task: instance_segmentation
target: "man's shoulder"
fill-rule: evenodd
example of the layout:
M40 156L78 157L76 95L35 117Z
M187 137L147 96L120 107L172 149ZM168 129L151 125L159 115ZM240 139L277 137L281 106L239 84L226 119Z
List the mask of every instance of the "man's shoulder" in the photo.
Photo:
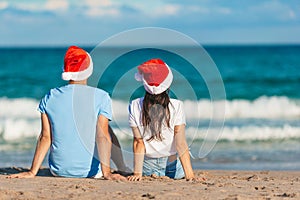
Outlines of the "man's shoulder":
M99 88L94 88L97 93L105 95L109 95L107 94L109 93L104 90Z
M59 93L61 91L60 88L61 87L55 87L57 88L53 88L48 91L44 96L44 98L48 98L47 99L51 96L56 93Z
M110 99L109 93L105 91L102 89L98 88L94 88L95 96L95 98L100 98L101 99L106 98Z
M83 92L84 93L91 95L96 95L97 97L101 96L102 97L109 97L109 96L108 92L107 92L102 89L86 85L75 85L73 86L75 91ZM62 90L67 90L70 86L71 85L67 85L67 86L59 88L57 89Z
M48 94L59 93L61 93L67 90L68 90L68 85L63 85L65 86L61 86L53 88L49 90Z
M70 95L70 93L79 92L83 93L85 97L86 96L95 95L96 97L100 97L105 98L103 97L109 98L109 94L105 91L101 89L89 86L79 85L64 85L66 86L62 86L50 89L48 93L44 96L44 98L48 98L52 96Z

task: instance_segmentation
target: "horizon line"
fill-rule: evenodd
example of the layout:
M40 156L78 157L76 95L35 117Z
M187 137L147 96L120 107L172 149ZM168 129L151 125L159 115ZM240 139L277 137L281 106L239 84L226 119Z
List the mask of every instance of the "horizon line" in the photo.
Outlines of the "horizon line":
M83 48L92 48L97 46L99 45L91 44L43 44L32 44L12 45L1 45L0 43L0 48L64 48L75 45L75 46L79 46ZM244 46L300 46L300 42L298 43L281 43L277 42L279 43L211 43L199 44L204 47L224 47L233 46L231 47L237 46L235 47ZM112 47L113 48L117 47L121 48L132 47L131 45L123 45L117 46L119 45L116 45L112 46L103 46L106 48ZM170 47L189 47L191 46L179 45L170 45Z

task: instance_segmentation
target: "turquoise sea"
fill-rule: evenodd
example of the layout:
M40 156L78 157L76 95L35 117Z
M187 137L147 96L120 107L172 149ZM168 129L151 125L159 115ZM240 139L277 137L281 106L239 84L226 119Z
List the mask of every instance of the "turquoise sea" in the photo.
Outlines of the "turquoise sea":
M203 46L217 66L223 81L226 93L226 98L215 99L216 103L223 103L225 107L225 119L224 126L219 133L217 140L205 135L207 129L218 129L210 124L212 114L210 96L207 83L201 76L197 75L190 63L175 55L155 49L145 49L120 56L108 66L95 65L96 70L106 67L102 77L94 77L93 81L98 79L97 87L108 91L112 97L114 118L111 124L120 140L128 165L132 166L131 134L127 122L127 107L130 99L143 95L143 91L137 84L132 76L124 76L124 74L133 72L134 67L149 57L162 57L174 71L178 71L181 76L174 75L174 82L171 88L172 95L184 101L187 123L186 133L193 157L193 166L197 169L229 169L252 170L300 170L300 53L300 45L278 45L222 46ZM0 48L0 167L18 166L29 168L40 127L39 114L36 109L40 100L49 89L67 84L60 77L62 72L63 58L67 47L25 47L21 48ZM204 142L210 143L213 148L206 156L198 156ZM191 85L196 97L189 96L183 83L186 79ZM197 58L197 54L192 47L183 47L191 56ZM112 54L119 50L117 46L106 50L105 53ZM88 51L92 51L93 47L83 47ZM182 91L178 96L175 90ZM47 167L47 159L43 164Z

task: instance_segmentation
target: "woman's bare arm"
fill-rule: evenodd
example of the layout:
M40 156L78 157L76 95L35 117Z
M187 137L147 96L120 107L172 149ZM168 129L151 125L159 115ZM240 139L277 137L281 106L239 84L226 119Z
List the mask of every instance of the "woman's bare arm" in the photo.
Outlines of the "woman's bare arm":
M128 177L128 180L133 181L140 181L142 178L143 160L144 161L145 148L143 140L141 136L140 135L139 129L136 127L132 127L132 131L134 135L133 147L134 155L134 175Z
M175 126L174 132L175 136L175 142L177 151L182 165L185 173L185 176L186 180L190 180L195 178L192 167L190 158L189 149L186 141L185 132L185 125L177 125L179 126Z

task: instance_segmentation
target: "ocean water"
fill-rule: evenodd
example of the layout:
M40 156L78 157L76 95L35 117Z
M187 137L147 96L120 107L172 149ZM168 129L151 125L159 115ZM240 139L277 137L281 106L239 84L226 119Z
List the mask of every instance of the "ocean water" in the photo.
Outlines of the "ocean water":
M201 76L197 76L188 62L173 54L155 49L145 49L127 54L119 57L107 67L101 78L96 77L98 87L108 91L112 97L114 119L111 123L119 139L123 149L127 164L132 167L132 137L127 122L127 109L130 99L143 95L142 87L137 85L132 76L122 76L127 73L135 66L150 57L160 57L167 61L170 67L181 74L184 78L175 75L170 94L183 100L187 119L187 126L186 133L191 152L194 158L192 160L195 169L229 169L252 170L300 170L300 46L294 45L269 46L205 46L204 48L212 58L220 72L226 92L226 98L220 98L212 102L206 83ZM36 142L40 129L40 116L36 109L40 99L52 88L67 84L60 79L63 62L63 57L67 47L55 48L26 48L0 48L0 167L16 166L25 167L30 166ZM225 106L224 116L225 120L222 130L211 124L211 117L214 111L212 105L221 104ZM196 97L191 97L182 83L186 80L190 81ZM203 150L204 143L214 148L204 155ZM192 48L184 47L193 57L197 57L197 53ZM119 49L115 48L107 49L106 54L112 54ZM218 138L208 134L207 130L218 132ZM86 47L86 51L91 51L92 47ZM96 65L96 70L104 66ZM175 92L175 88L183 93ZM43 165L48 165L46 159Z

